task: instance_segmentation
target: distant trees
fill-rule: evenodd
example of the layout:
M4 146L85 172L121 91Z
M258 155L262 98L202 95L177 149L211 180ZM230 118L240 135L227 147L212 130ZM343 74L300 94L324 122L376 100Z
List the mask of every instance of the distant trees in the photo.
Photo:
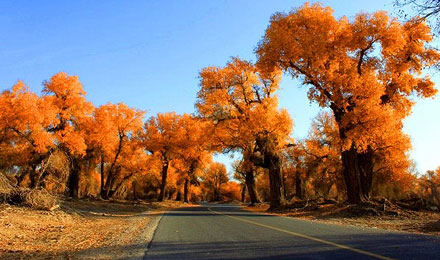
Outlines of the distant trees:
M440 205L440 167L435 170L435 171L431 170L426 173L426 175L421 177L419 181L419 185L420 191L422 196L426 197L433 203Z
M204 185L205 185L208 190L210 194L211 200L216 201L222 200L221 196L222 192L222 186L227 183L228 183L229 179L226 173L226 169L224 165L224 164L213 162L208 166L210 167L206 168L201 177Z
M145 149L158 158L162 165L161 172L161 180L160 193L158 199L159 201L163 201L167 184L168 170L171 160L173 160L175 156L179 139L182 138L181 118L182 117L173 112L173 113L158 114L157 117L151 117L145 124L144 131L141 136Z
M209 164L212 152L210 131L211 133L211 127L210 123L194 117L188 114L184 114L182 117L182 134L180 142L177 145L176 155L183 165L184 169L182 176L184 184L183 185L183 202L189 202L189 198L190 188L192 184L199 184L198 182L199 177L197 173Z

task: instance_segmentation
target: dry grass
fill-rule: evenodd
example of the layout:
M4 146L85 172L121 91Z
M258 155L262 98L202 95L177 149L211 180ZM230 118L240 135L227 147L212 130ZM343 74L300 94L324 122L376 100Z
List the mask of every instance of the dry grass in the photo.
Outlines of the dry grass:
M36 209L43 210L52 210L58 206L58 200L53 196L45 189L43 188L39 188L41 189L22 190L20 191L20 195L22 199L22 201L21 205Z
M8 202L11 196L15 189L14 187L6 177L1 172L0 174L0 202Z
M58 200L45 189L43 188L33 189L29 189L17 187L14 187L6 177L2 174L0 174L0 203L7 203L12 205L16 205L29 207L34 209L43 210L52 210L58 206Z
M440 211L423 210L415 211L402 208L394 204L388 205L385 211L380 210L370 205L365 206L359 205L352 205L341 203L336 204L316 205L293 208L287 208L269 213L272 214L291 217L341 225L348 225L377 228L389 230L402 231L435 235L440 235ZM246 207L247 210L258 212L267 212L269 205L262 203L252 207Z
M128 259L132 253L138 249L144 253L146 249L145 230L151 229L150 224L153 218L160 215L160 211L172 207L181 207L185 204L174 202L157 202L151 203L127 201L101 201L97 200L91 201L85 200L79 201L61 200L61 208L51 211L44 211L26 207L21 207L4 204L0 204L0 259L114 259L118 258Z

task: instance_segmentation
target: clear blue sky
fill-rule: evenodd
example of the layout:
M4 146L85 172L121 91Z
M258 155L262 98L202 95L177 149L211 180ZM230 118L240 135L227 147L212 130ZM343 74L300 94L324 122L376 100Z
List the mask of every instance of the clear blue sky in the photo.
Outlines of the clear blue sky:
M109 102L123 102L131 106L146 110L150 116L160 112L175 111L179 113L192 113L198 86L198 73L203 67L212 65L223 66L232 55L255 61L254 49L263 34L271 15L277 11L287 11L302 4L302 1L283 1L279 0L255 1L230 0L226 1L46 1L11 1L0 1L0 43L0 90L10 88L18 79L22 79L33 91L40 93L42 87L41 83L61 70L73 75L78 75L87 93L87 98L97 106ZM438 154L440 126L440 99L419 101L412 114L405 122L405 131L411 135L414 149L410 155L416 160L419 171L436 168L440 163ZM306 136L311 120L319 110L315 104L310 104L306 96L306 88L300 88L299 83L285 77L280 94L280 105L289 109L295 123L294 136L301 138ZM333 7L336 16L346 15L351 17L360 11L388 10L394 12L391 0L342 1L320 1ZM219 156L217 160L228 161L227 157Z

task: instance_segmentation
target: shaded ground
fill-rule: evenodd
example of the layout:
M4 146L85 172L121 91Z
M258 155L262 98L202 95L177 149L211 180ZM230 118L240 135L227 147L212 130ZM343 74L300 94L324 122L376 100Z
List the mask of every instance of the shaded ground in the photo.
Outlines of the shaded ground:
M288 208L269 213L278 215L305 219L328 223L344 225L350 225L364 227L370 227L398 231L402 231L435 235L440 235L440 212L424 210L418 211L408 210L397 207L394 204L389 211L392 214L368 214L368 210L363 209L359 213L359 208L344 204L329 204L325 205L317 205L294 208ZM259 212L266 212L269 207L268 204L261 203L253 207L245 207L249 210Z
M23 207L12 206L7 204L0 204L0 259L82 259L87 258L92 259L137 258L142 258L161 214L161 210L181 206L181 203L171 202L153 203L137 202L74 201L62 201L60 208L53 211L44 211Z

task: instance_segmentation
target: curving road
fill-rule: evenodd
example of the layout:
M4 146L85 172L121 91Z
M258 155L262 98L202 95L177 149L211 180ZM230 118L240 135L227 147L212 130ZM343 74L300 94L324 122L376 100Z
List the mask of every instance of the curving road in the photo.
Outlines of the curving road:
M198 207L182 208L166 212L160 222L144 259L357 259L440 259L440 241L439 237L412 234L401 232L392 232L375 229L360 228L349 226L332 225L303 220L255 213L243 210L239 206L212 204L203 204Z

